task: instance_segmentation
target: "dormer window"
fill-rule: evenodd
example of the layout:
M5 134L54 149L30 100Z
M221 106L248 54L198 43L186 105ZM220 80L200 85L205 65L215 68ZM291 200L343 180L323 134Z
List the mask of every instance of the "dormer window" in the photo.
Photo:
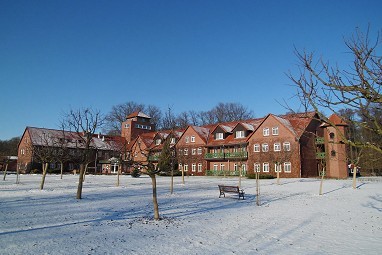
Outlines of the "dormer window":
M188 143L189 143L189 136L186 136L185 138L185 142Z
M263 128L263 136L269 136L269 128Z
M278 127L272 127L272 135L279 135L279 131Z
M244 138L245 136L245 134L243 130L239 131L236 131L236 138Z
M175 138L171 138L170 142L171 144L175 144L176 140Z
M215 135L215 139L218 140L223 140L224 139L223 134L224 133L216 133Z
M157 139L155 142L155 145L160 145L161 143L161 139Z
M191 142L194 143L195 141L195 136L191 136Z

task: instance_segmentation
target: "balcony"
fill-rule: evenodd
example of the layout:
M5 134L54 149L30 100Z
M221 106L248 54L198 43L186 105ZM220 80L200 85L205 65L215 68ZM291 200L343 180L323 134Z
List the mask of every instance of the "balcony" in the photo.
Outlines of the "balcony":
M241 151L243 152L231 152L225 153L225 158L228 159L235 159L239 158L240 159L244 159L248 158L248 153L245 151Z
M315 144L324 144L325 140L324 141L324 137L316 137L315 140Z
M148 160L151 161L159 161L159 155L153 155L149 156Z
M316 155L316 159L325 159L326 155L326 153L324 152L317 152Z
M206 153L205 155L205 159L224 159L224 153Z

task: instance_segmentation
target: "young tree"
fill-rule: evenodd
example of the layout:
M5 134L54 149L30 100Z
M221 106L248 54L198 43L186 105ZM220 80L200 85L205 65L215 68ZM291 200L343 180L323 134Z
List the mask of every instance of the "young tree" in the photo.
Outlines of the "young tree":
M71 110L66 114L62 123L63 127L67 127L66 129L72 132L71 140L75 144L80 166L79 180L76 198L81 200L82 196L82 188L86 169L88 164L92 162L94 157L95 149L92 144L93 136L96 132L96 130L102 127L104 120L103 116L101 115L100 111L89 108L82 109L76 110Z
M374 109L381 110L382 106L381 86L382 82L382 67L381 46L379 36L372 42L369 38L369 28L365 34L358 29L352 37L344 42L353 58L352 67L342 70L337 66L333 66L321 59L317 61L312 53L308 53L304 51L296 51L296 55L300 64L300 73L297 75L290 74L288 76L297 87L300 100L305 107L311 107L318 112L327 111L340 115L339 109L348 109L357 110L358 114L355 118L350 120L350 124L356 128L366 130L378 137L382 137L382 124L380 116L376 115ZM382 144L381 140L353 137L354 140L343 137L343 141L352 147L373 150L382 155ZM320 118L335 128L335 126L321 113Z

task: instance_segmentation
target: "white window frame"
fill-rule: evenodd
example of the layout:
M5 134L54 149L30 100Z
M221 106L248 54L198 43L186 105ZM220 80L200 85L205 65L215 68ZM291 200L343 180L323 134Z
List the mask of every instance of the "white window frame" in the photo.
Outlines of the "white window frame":
M185 142L188 143L189 143L189 136L186 136L185 138Z
M263 143L262 146L262 152L268 152L269 151L269 147L268 143Z
M291 146L290 142L284 142L283 145L283 150L286 151L290 151L291 150Z
M234 165L234 171L238 171L238 164L236 162Z
M218 170L218 164L214 164L213 166L213 170L216 171Z
M284 172L287 173L291 173L292 171L292 167L291 162L284 162Z
M220 132L218 133L216 133L215 136L215 140L223 140L224 138L224 134Z
M196 148L192 148L192 155L196 155Z
M184 164L184 172L188 172L188 164Z
M263 169L262 167L263 172L269 172L269 163L268 162L264 162L263 165Z
M196 163L192 163L192 172L196 172Z
M221 163L220 166L220 170L223 171L224 171L225 165L226 164Z
M279 135L279 129L277 125L276 127L272 127L272 135Z
M184 150L184 155L188 155L188 149L186 147Z
M277 142L278 143L274 143L274 151L276 152L277 151L281 151L281 143Z
M195 143L195 136L191 136L191 142L194 143Z
M238 130L237 132L236 130L235 137L236 138L244 138L245 136L245 132L242 130Z
M254 144L254 152L260 152L260 144Z
M179 171L182 171L182 164L180 162L178 166Z
M173 136L170 141L170 144L175 144L176 142L176 140Z
M202 172L202 163L199 163L198 166L198 172Z
M160 145L161 143L161 139L156 139L155 144L156 145Z
M263 136L269 136L270 135L269 130L269 129L270 128L267 127L263 128Z
M197 150L197 154L200 155L202 154L202 148L199 147Z
M281 174L282 170L282 166L280 163L279 166L279 170L278 168L277 170L278 166L275 162L274 168L276 173L279 171Z
M254 172L259 172L257 173L261 172L261 167L260 163L254 163Z

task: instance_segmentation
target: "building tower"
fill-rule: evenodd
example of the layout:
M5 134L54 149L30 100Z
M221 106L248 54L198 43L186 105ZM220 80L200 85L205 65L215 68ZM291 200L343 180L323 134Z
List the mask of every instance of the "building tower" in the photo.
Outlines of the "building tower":
M344 179L348 177L347 162L347 157L346 146L344 142L343 142L346 137L346 131L347 123L342 120L338 115L333 114L329 117L329 121L330 125L325 123L321 125L323 129L325 145L326 171L327 177L332 178L337 178Z
M129 143L138 136L143 133L151 132L155 130L155 124L151 124L151 117L141 112L134 112L132 113L126 117L126 120L122 123L121 132L121 136L125 138L128 143Z

